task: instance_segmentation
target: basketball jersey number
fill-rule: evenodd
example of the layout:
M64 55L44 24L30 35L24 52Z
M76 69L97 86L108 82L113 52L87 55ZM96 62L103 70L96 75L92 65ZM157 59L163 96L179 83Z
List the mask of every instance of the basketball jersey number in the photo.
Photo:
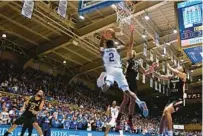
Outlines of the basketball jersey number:
M113 62L114 60L114 53L109 53L109 62Z
M34 110L35 109L35 105L33 104L31 104L31 106L29 110Z

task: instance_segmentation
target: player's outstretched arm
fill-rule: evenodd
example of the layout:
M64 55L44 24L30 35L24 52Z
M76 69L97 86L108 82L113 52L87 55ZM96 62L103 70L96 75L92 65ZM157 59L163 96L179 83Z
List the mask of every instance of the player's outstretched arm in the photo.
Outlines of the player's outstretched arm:
M130 41L128 45L127 54L127 59L129 59L133 57L133 51L132 53L133 49L133 41L134 35L133 37L134 31L134 25L131 25L130 28L131 32Z
M140 65L139 68L140 72L146 75L148 75L154 72L155 68L157 67L157 63L155 62L149 67L150 68L146 70L145 68Z
M168 63L167 66L167 67L180 78L184 80L182 81L186 81L186 74L177 70L177 69L172 68Z
M172 77L172 75L163 75L159 74L156 72L154 72L154 76L160 79L165 80L170 80Z

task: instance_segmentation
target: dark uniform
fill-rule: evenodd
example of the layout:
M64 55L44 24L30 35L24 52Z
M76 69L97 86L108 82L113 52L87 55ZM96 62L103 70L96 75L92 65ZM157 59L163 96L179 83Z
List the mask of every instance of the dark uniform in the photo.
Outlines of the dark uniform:
M182 104L177 105L177 103L183 100L183 87L185 83L186 82L182 81L182 79L178 77L172 77L170 80L170 97L169 99L170 103L173 103L173 106L175 110L176 111L182 107L184 105Z
M140 65L140 61L132 58L128 60L127 61L128 65L126 73L126 78L129 85L130 90L136 93L135 91L137 90L137 85L136 80L139 70Z
M42 101L43 100L35 100L35 98L36 97L32 96L29 101L28 105L25 111L22 115L22 116L19 117L15 122L15 124L20 125L21 125L27 122L32 122L32 123L36 121L37 121L36 115L34 115L31 111L31 110L38 111L39 111L39 107Z

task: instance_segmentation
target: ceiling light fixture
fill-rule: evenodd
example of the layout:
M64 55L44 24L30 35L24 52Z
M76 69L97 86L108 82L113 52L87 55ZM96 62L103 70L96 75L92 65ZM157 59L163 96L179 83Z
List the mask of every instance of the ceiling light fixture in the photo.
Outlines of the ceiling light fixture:
M2 37L5 38L8 36L6 34L2 34Z
M110 6L114 9L116 9L116 5L114 4L113 4Z
M114 42L116 46L117 45L120 44L116 41Z
M83 20L85 19L85 17L81 15L78 17Z
M141 36L144 38L146 38L146 35L144 34Z
M74 40L72 41L73 45L78 46L80 44L76 41Z
M147 30L143 29L142 39L143 37L144 39L148 36L146 36L146 31Z
M149 20L151 18L147 15L149 14L147 14L144 16L145 20Z
M63 64L66 64L66 61L64 59Z
M191 72L194 72L194 70L191 70Z

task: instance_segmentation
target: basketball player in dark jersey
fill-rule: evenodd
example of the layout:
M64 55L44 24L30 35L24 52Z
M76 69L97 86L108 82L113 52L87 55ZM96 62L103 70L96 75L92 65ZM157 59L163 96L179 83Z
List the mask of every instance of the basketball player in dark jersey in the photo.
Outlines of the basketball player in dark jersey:
M132 25L130 29L131 29L131 33L130 42L128 46L127 53L127 66L125 74L126 72L126 77L130 90L136 93L137 89L136 79L139 72L140 72L147 75L148 74L152 73L155 67L156 67L156 63L153 63L149 70L145 70L141 65L139 60L135 58L135 52L133 49L133 40L134 26ZM130 100L129 106L128 117L128 122L127 122L129 126L133 129L132 116L133 118L134 111L135 109L135 100L131 98L125 94L124 93L123 101L120 106L120 109L119 114L117 120L117 127L119 130L120 120L126 106ZM146 110L143 110L143 115L146 116L148 115L148 111L146 106L142 106L146 108ZM136 104L137 102L139 106L140 105L139 103L140 101L138 97L137 96L138 101L136 101ZM145 102L141 101L142 102L146 105ZM141 106L140 108L142 108Z
M187 97L186 96L185 89L186 76L184 68L181 66L175 69L173 68L168 64L167 63L167 67L173 72L173 75L160 75L155 72L154 73L155 77L159 78L163 80L170 80L170 93L169 104L166 105L163 112L160 124L160 131L159 129L160 136L164 135L163 132L166 126L168 129L168 136L173 136L172 127L172 118L171 114L179 110L183 105L183 98Z
M42 90L39 90L36 94L35 96L31 96L24 104L25 111L14 123L7 131L4 135L4 136L8 136L12 131L14 131L17 126L20 125L25 124L23 125L31 125L26 123L31 122L37 131L39 135L39 136L43 136L43 135L42 131L37 122L37 117L36 117L39 111L41 111L44 105L44 101L43 96L44 94ZM27 126L29 127L31 126Z

